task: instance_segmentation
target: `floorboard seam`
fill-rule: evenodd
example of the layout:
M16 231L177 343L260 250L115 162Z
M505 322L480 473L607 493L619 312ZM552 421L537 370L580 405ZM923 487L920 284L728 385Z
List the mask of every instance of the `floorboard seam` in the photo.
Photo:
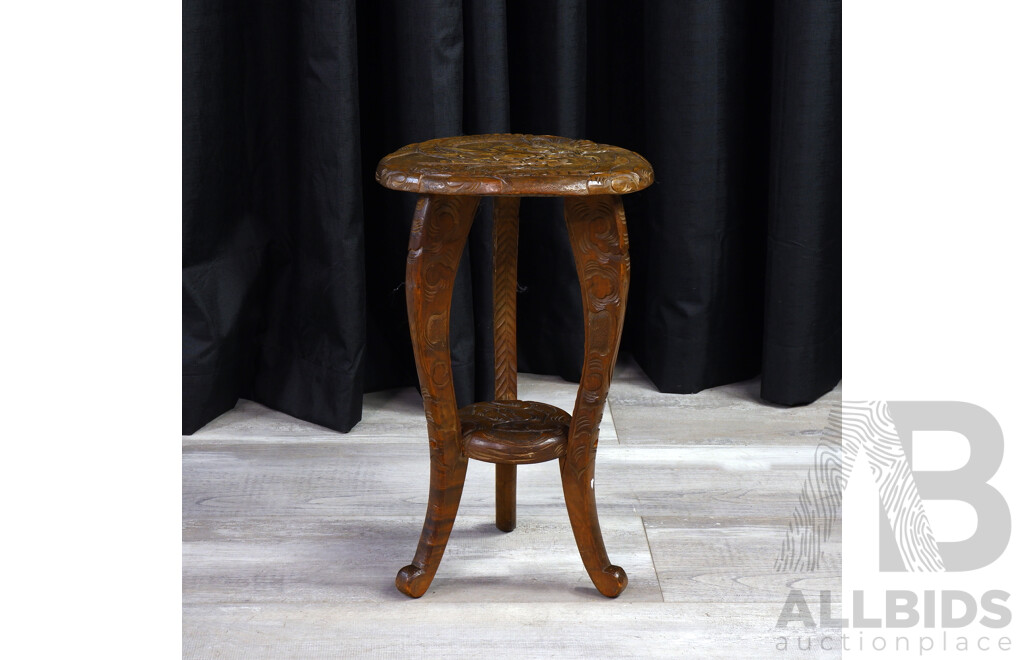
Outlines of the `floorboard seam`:
M606 399L605 406L606 412L610 422L610 425L615 432L615 438L617 446L623 444L619 435L618 430L615 425L614 420L614 415L612 411L612 407L611 402Z
M644 516L640 516L642 527L644 531L645 538L655 575L658 586L659 592L662 598L662 602L666 602L664 592L661 585L660 578L649 539L647 532L646 523Z

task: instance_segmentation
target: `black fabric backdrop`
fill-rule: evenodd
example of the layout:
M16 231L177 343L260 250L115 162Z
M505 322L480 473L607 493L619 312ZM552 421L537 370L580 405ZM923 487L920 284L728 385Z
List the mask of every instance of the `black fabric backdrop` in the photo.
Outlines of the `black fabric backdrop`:
M362 392L416 383L402 289L414 195L384 190L372 180L378 158L405 144L440 136L489 132L522 132L581 137L634 149L651 160L657 183L647 190L624 198L631 237L633 273L624 345L660 390L685 393L762 374L761 397L785 405L808 403L833 387L841 376L840 3L820 0L732 0L616 2L572 0L347 0L326 1L185 0L183 27L183 433L191 433L244 397L333 429L347 432L360 418ZM581 301L559 200L525 199L521 208L519 369L578 379L582 354ZM476 221L459 273L453 306L452 351L460 403L491 397L490 222L486 203Z

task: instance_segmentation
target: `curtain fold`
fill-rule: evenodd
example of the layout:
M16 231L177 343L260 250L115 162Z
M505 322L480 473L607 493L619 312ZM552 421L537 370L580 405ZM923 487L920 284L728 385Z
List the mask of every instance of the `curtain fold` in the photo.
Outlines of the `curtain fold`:
M640 293L633 301L630 343L641 366L661 391L690 392L751 377L761 370L761 339L764 297L764 238L767 216L768 132L769 128L772 20L770 3L724 0L717 2L662 2L645 4L645 82L643 92L646 102L644 143L659 183L641 203L640 219L629 226L638 235L636 257Z
M841 370L841 22L839 4L803 0L777 3L774 10L769 211L767 238L766 296L762 398L785 404L809 404L834 385Z
M689 392L762 374L762 398L785 406L810 402L833 387L840 377L840 3L726 0L621 2L573 0L360 0L273 2L189 1L183 6L183 65L183 432L191 433L243 397L344 432L359 421L362 392L416 383L405 309L404 267L414 196L382 189L372 178L378 159L405 144L448 135L494 132L544 133L591 139L637 150L654 164L656 185L624 198L631 235L633 272L624 345L661 391ZM580 295L559 199L524 199L521 211L519 323L519 369L578 379L583 339ZM483 204L471 233L454 291L451 339L457 396L463 405L492 395L491 245L489 203Z

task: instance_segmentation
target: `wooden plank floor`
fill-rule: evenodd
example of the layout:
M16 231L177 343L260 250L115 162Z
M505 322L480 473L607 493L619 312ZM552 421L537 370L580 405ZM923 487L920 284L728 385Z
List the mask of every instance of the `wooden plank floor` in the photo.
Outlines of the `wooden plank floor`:
M634 363L623 362L617 369L601 431L596 480L602 526L610 557L626 569L631 583L619 599L605 600L592 586L575 549L555 463L520 467L518 529L507 535L493 527L493 466L471 461L459 516L437 577L423 599L410 600L393 588L394 573L412 558L426 506L429 461L421 403L414 388L367 394L362 421L350 434L339 434L245 401L183 442L183 646L187 658L479 657L514 651L517 657L644 657L760 658L775 654L781 632L774 628L790 588L840 591L840 535L827 542L821 568L813 573L776 573L774 565L832 405L840 399L838 389L809 407L781 408L759 402L755 380L688 395L659 394ZM576 385L553 377L520 375L520 396L571 409ZM839 657L838 651L797 651L795 628L787 636L799 657Z

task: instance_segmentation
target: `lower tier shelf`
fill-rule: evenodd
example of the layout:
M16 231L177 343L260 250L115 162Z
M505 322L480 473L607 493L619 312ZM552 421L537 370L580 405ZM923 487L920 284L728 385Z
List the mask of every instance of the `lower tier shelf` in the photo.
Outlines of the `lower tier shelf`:
M526 464L543 462L565 456L571 415L557 407L539 402L514 400L475 403L459 410L459 417L462 431L463 451L466 456L482 461L505 464Z

